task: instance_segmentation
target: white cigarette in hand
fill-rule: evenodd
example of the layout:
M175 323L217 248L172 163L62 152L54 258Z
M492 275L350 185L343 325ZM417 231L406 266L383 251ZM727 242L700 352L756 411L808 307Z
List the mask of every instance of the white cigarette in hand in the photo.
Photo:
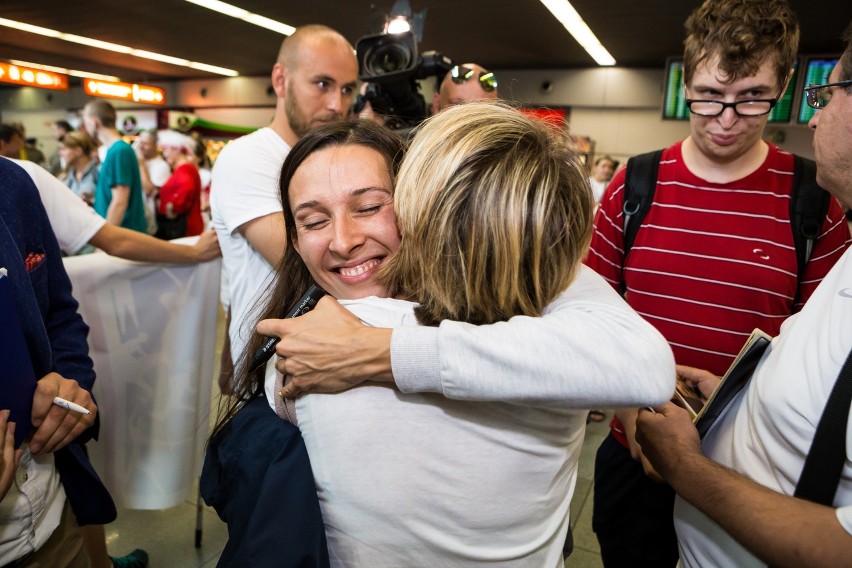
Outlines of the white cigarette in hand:
M82 406L67 400L60 397L55 397L53 400L53 404L71 411L86 415L91 414L89 410Z

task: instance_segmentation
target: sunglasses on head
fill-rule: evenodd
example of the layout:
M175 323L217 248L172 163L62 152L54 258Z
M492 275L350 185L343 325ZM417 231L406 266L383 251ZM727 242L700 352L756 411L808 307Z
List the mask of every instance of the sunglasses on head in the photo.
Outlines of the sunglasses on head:
M476 74L475 70L462 66L457 65L450 70L451 80L457 84L461 84L474 77ZM482 89L488 93L496 89L498 85L496 77L493 72L483 71L478 73L478 81Z

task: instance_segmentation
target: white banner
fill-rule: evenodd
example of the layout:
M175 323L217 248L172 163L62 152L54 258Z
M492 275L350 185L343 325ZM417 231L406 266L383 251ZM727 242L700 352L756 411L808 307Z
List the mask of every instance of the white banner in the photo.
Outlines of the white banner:
M200 470L204 444L208 433L217 320L220 260L194 265L149 264L127 261L99 253L65 258L65 263L82 316L90 327L89 346L97 377L94 390L101 420L99 441L87 444L94 465L120 507L135 509L161 509L174 506L186 499Z

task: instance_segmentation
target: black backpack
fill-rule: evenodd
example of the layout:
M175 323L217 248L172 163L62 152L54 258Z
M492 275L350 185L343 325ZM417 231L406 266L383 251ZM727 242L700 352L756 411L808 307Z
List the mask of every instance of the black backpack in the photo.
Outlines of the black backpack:
M813 249L814 242L818 236L830 204L830 194L816 183L816 165L814 161L794 155L794 176L790 207L791 226L796 253L799 279L800 281ZM627 161L624 188L624 217L623 246L625 259L634 242L640 226L653 201L662 149L632 157ZM626 285L622 282L622 295L626 290Z

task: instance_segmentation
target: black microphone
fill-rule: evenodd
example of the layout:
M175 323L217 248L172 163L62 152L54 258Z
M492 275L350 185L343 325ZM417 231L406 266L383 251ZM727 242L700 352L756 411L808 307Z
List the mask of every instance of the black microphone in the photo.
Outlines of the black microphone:
M297 317L306 313L313 309L321 298L325 295L325 291L315 284L312 284L307 291L286 314L281 319ZM266 364L275 352L275 347L281 339L278 337L268 337L261 347L255 352L249 372L254 372L258 369Z

